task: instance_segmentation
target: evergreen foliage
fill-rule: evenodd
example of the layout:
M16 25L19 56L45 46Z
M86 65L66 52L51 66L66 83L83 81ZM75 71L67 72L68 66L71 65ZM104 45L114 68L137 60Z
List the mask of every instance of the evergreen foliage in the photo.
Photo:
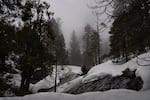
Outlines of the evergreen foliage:
M30 83L38 80L38 79L34 80L37 72L37 69L44 70L45 70L45 75L44 73L43 77L46 75L51 73L52 69L51 65L57 61L54 60L56 56L60 56L56 63L62 64L66 64L67 62L67 52L65 46L65 41L59 26L57 22L54 23L53 12L50 12L49 9L50 5L47 3L42 1L28 0L25 1L25 5L21 0L1 0L0 3L0 72L1 70L0 76L1 74L0 79L4 80L2 79L3 75L8 72L14 72L9 70L13 69L12 68L12 67L20 70L21 72L21 84L20 88L19 95L24 95L29 93L29 87ZM23 24L23 25L18 28L13 24L17 18L20 19ZM11 59L15 64L14 66L8 65L6 62L12 54L13 55L15 56ZM3 81L0 83L3 87L3 85L8 85ZM4 88L0 89L0 93L3 93ZM43 76L39 74L39 78ZM9 20L12 19L14 20Z
M99 35L90 25L86 25L85 28L85 32L83 38L83 65L85 65L88 71L92 66L99 64L100 62L101 64L100 55L100 40Z
M123 9L117 10L119 9L115 9L115 13L117 16L114 21L110 32L110 39L111 45L110 43L111 50L111 54L115 57L121 57L126 59L127 62L128 60L130 55L133 54L139 54L145 52L148 47L149 49L150 39L150 22L150 12L149 14L150 9L149 5L150 1L148 0L135 0L123 2L118 0L118 4L123 4L119 6Z
M80 48L79 42L76 36L75 30L74 32L73 30L70 44L70 50L69 54L70 64L75 65L82 65L82 60Z

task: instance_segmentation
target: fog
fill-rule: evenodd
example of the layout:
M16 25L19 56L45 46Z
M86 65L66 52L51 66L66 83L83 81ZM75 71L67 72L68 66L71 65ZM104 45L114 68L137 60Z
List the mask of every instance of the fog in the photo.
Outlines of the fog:
M51 9L49 10L54 11L55 14L54 15L55 18L61 18L61 28L63 32L66 42L68 45L70 38L70 36L73 30L75 30L77 35L80 36L83 32L84 26L87 24L91 24L94 28L95 26L95 18L93 14L92 13L91 8L90 10L87 6L87 4L89 4L93 1L91 0L47 0L50 4L51 5ZM108 37L107 31L105 32L100 34L102 38L107 39Z

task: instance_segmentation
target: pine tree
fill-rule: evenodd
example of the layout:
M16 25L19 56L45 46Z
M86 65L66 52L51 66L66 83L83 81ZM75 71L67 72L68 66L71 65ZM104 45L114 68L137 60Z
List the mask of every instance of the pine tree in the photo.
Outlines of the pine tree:
M46 43L53 41L51 35L50 36L51 32L50 27L47 21L43 18L44 12L43 12L46 8L47 10L45 3L42 2L40 3L35 4L37 3L32 1L27 1L23 10L22 19L23 20L25 24L23 28L17 32L17 40L18 46L17 44L18 50L19 51L15 53L18 53L20 56L18 62L18 68L22 71L21 76L22 77L20 89L21 95L24 95L28 93L29 86L33 76L37 68L44 69L50 69L52 63L53 57L53 55L51 51L49 51L49 45ZM37 11L37 19L36 19L32 21L34 13L30 10L32 9L36 9L34 10Z
M54 43L54 44L56 48L55 48L57 59L57 64L63 65L67 64L67 59L68 61L66 47L65 46L65 42L64 38L62 34L58 34L60 35L56 36Z
M100 55L100 40L98 32L95 31L90 25L86 25L85 28L85 32L83 38L83 60L84 64L87 68L88 70L93 66L99 64L101 62Z
M53 35L55 38L51 47L50 47L52 50L55 56L54 60L55 59L57 59L57 64L58 64L62 65L67 64L68 60L68 58L67 54L65 41L64 37L60 28L62 28L60 26L60 22L55 20L53 17L51 21L51 26L52 28L51 29L53 33Z
M75 65L81 65L82 63L81 53L80 48L79 42L78 42L75 31L73 31L72 34L70 45L69 55L70 63L70 64Z

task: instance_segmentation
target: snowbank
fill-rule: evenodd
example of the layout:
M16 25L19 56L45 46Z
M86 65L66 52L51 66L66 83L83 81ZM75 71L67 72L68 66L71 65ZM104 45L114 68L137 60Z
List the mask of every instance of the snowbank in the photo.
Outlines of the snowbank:
M111 74L113 76L121 75L123 70L126 70L124 69L129 68L131 70L135 70L136 68L136 76L140 76L143 79L144 83L142 90L145 90L150 89L150 83L149 85L150 81L150 52L148 53L146 53L139 56L131 60L124 64L120 65L118 65L111 62L113 61L109 61L105 63L98 65L94 67L88 72L86 77L83 80L83 82L87 82L95 79L101 75L105 74L103 73ZM142 65L148 65L146 66L141 66L138 64L137 63L137 59L139 64L140 63Z
M44 89L48 89L54 86L55 82L54 84L54 77L53 77L49 75L47 77L35 84L30 84L30 90L33 92L31 93L36 93L39 91L37 90ZM59 83L59 81L56 82Z
M55 83L54 84L55 78L55 72L56 70L54 65L53 68L54 66L53 70L52 75L49 75L45 78L41 80L35 84L31 84L30 87L30 91L34 92L32 93L36 93L39 91L37 90L44 89L49 89L53 87ZM81 67L77 66L72 66L68 65L60 66L61 65L57 66L57 77L58 75L57 80L57 84L59 84L61 79L69 75L71 74L69 73L81 74ZM62 87L61 88L62 90Z
M105 92L95 92L87 93L79 95L74 95L59 93L40 93L32 95L28 95L23 97L14 97L0 98L0 100L149 100L150 95L150 91L147 91L137 92L129 90L121 89L119 90L112 90Z

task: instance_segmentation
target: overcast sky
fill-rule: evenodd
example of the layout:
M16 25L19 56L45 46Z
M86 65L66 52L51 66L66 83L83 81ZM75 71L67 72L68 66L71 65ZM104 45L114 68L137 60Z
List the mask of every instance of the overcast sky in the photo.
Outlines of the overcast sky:
M70 36L73 30L75 30L78 36L79 35L83 32L81 32L84 28L84 27L87 23L92 25L93 27L95 24L95 20L93 15L92 14L92 10L87 7L87 3L88 4L93 0L47 0L50 4L51 6L51 10L54 11L55 14L54 15L55 18L61 18L62 24L61 28L62 28L63 33L65 37L66 43L68 43L70 39Z
M48 0L46 1L50 2L51 6L51 10L55 12L54 17L56 18L60 17L62 22L62 26L61 27L64 35L67 42L69 41L70 35L71 34L73 30L75 30L77 34L81 34L81 29L83 29L86 23L90 23L92 24L93 22L92 17L93 17L90 10L88 9L86 5L87 5L88 1L91 1L89 0Z

